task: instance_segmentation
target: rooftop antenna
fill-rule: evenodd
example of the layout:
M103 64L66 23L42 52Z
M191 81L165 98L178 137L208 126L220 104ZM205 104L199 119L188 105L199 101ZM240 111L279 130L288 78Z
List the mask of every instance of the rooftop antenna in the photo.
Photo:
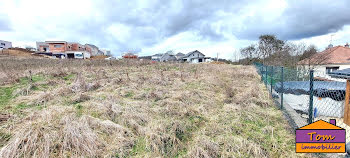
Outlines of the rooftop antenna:
M330 44L332 44L333 40L334 33L333 35L332 33L331 37Z
M334 34L331 35L330 45L329 43L328 48L332 48L333 46L332 41L333 43L333 38Z

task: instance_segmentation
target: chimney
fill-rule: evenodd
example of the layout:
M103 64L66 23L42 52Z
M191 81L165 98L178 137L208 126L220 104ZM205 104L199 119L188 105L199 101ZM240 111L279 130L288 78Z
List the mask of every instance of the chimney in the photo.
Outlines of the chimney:
M345 47L349 48L349 44L347 42L345 46Z
M330 119L330 122L328 123L335 125L336 127L336 119Z
M328 48L333 48L333 46L334 45L330 44L329 43Z

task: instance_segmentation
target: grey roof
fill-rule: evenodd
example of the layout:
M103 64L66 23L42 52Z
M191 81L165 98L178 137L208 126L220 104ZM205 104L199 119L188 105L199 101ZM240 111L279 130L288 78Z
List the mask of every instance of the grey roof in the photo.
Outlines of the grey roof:
M184 56L186 55L180 52L175 55L176 56Z
M204 57L205 55L197 50L194 51L190 52L185 55L184 57L188 57L192 54L196 52L197 52L203 55Z
M92 44L85 44L85 46L94 47L92 48L99 49L98 47Z
M328 74L332 77L337 78L350 79L350 68L347 69L339 70L331 72Z
M152 55L153 56L163 56L163 54L159 54L161 53Z
M160 59L160 61L169 61L176 60L176 58L173 54L169 53L166 53L162 55Z
M10 41L0 40L1 42L5 42L12 43Z

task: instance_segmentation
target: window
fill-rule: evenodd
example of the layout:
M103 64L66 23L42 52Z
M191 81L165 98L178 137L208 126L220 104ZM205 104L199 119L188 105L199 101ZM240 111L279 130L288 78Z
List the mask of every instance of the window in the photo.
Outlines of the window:
M61 48L63 46L61 45L54 45L55 48Z
M5 46L5 43L1 43L2 46Z
M339 66L337 67L326 67L326 73L328 74L334 71L339 70Z

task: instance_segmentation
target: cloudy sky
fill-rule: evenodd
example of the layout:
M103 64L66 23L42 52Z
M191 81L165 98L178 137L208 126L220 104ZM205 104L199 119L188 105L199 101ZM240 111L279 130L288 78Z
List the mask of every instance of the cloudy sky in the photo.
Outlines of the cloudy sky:
M260 34L274 34L284 40L314 44L322 51L329 43L333 34L333 45L343 45L350 40L350 13L348 9L350 5L350 0L310 0L304 1L294 0L191 0L53 0L0 0L0 39L12 41L14 46L35 46L35 41L58 40L94 44L101 48L109 48L115 56L119 56L122 52L130 51L137 52L141 55L147 55L165 52L169 50L186 53L198 49L208 56L215 56L218 52L220 57L230 59L238 58L238 50L243 47L255 42Z

